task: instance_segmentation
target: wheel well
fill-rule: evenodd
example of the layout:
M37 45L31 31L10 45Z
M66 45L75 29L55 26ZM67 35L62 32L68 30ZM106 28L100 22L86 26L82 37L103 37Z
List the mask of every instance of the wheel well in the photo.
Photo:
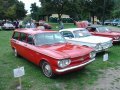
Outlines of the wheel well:
M13 50L16 48L12 47Z
M39 65L41 67L43 62L48 62L44 59L41 59L43 60L40 60Z

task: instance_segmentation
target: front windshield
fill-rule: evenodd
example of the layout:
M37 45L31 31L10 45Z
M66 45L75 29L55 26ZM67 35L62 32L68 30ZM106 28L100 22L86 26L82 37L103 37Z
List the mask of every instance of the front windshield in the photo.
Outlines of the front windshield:
M63 38L59 32L53 32L51 33L40 33L35 35L35 45L44 45L49 44L62 43L66 43L65 39Z
M109 32L110 30L106 27L99 27L97 28L98 32Z
M78 30L74 31L73 32L75 36L75 38L85 37L90 36L92 35L85 29L82 30Z

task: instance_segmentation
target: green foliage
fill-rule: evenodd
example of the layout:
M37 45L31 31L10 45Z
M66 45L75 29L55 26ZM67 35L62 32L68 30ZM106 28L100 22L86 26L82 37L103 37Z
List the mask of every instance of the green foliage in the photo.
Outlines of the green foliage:
M16 0L0 0L0 16L1 18L0 19L23 19L21 18L25 17L26 13L27 13L25 9L24 8L24 3L20 1Z
M120 18L120 1L118 0L114 0L115 3L114 8L112 12L113 19L114 18Z
M69 7L70 3L74 2L72 1L74 0L39 0L41 3L44 10L47 14L51 14L56 13L58 14L58 18L61 19L62 14L66 12L66 11Z
M37 20L39 20L39 9L40 9L37 5L36 7L36 3L31 4L31 8L30 6L31 10L31 15L32 19Z
M111 16L111 11L113 8L114 4L114 0L39 0L41 3L44 10L47 14L50 14L57 13L59 17L60 20L61 16L63 13L66 14L70 15L70 17L76 20L83 19L87 19L89 18L90 19L92 15L92 17L96 16L101 20L103 17L108 18Z
M109 18L111 13L111 11L113 8L114 4L114 0L86 0L85 5L86 8L84 9L90 13L90 16L94 16L92 17L97 16L100 20L104 17L105 18Z
M15 14L17 19L23 19L26 15L27 11L26 11L24 6L25 6L23 2L22 1L18 1L15 5L16 5L16 14Z

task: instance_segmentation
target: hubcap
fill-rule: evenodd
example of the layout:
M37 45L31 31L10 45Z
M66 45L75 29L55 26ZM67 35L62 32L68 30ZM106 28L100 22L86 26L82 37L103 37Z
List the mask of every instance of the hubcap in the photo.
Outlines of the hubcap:
M44 63L43 66L43 71L46 76L49 77L52 75L52 71L50 65L46 63Z

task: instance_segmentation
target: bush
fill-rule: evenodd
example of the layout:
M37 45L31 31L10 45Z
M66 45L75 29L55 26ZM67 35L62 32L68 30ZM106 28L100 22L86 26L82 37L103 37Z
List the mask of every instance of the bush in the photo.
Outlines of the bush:
M62 18L61 21L62 19L63 23L73 23L73 22L72 18ZM54 18L50 17L49 20L49 22L56 23L58 23L58 18Z

